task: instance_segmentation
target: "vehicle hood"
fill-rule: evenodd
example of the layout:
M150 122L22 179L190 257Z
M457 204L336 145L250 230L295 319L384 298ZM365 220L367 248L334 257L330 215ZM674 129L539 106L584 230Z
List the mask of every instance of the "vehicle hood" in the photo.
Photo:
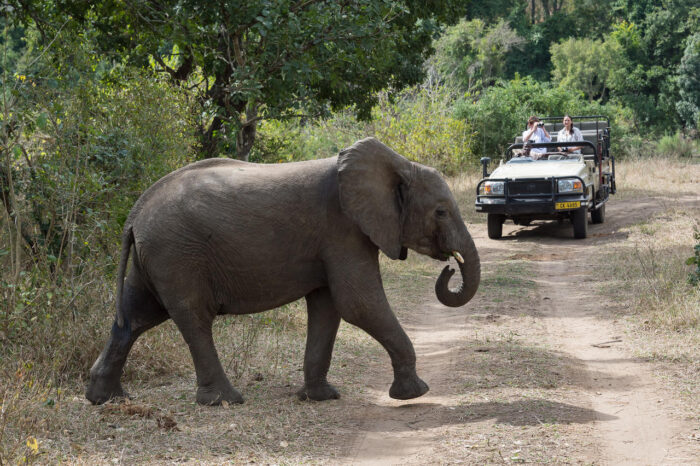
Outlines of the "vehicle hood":
M521 162L517 163L502 164L490 174L489 178L506 178L511 179L534 178L546 178L557 177L578 176L582 178L586 176L587 172L585 163L578 161L544 161Z

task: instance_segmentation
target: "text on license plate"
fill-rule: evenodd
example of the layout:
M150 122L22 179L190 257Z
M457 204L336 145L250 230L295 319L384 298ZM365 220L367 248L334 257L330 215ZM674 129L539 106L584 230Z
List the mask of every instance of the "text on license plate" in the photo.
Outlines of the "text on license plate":
M579 208L580 206L580 201L576 201L574 202L563 202L555 203L555 210L572 209Z

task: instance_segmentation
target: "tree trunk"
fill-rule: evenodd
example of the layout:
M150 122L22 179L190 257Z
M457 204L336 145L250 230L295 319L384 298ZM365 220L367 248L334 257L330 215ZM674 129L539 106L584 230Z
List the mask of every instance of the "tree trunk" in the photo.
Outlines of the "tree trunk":
M254 144L257 130L257 106L253 101L247 106L246 113L246 121L237 134L237 157L239 160L248 161L250 152Z
M223 125L223 121L220 117L216 116L207 130L201 134L201 139L202 159L215 158L218 154L218 139L215 134L220 131Z

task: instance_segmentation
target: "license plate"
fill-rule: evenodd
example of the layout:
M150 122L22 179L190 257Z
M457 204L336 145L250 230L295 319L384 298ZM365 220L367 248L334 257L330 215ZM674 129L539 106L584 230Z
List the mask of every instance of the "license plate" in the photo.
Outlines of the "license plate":
M581 204L579 200L574 202L563 202L555 203L555 209L558 210L572 209L579 208Z

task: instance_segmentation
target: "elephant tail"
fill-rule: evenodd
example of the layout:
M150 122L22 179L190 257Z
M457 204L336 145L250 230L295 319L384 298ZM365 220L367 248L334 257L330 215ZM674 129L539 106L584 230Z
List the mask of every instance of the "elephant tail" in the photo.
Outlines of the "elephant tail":
M121 253L117 276L116 314L116 321L119 328L122 328L124 324L124 319L122 307L122 302L123 288L126 272L127 265L130 253L131 247L134 242L134 238L131 224L126 224L122 236L122 244Z

